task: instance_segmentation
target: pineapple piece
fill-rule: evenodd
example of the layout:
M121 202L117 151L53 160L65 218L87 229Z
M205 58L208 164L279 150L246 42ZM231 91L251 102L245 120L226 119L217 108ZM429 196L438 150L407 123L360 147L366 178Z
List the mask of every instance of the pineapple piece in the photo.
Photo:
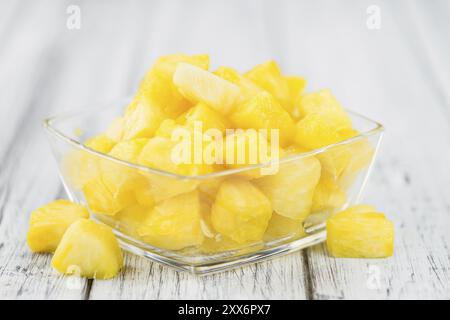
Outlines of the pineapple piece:
M159 126L166 116L163 112L160 106L141 96L137 96L133 101L126 111L123 122L123 140L129 140L139 138L148 138L152 137Z
M99 173L83 186L83 190L87 203L92 210L102 214L113 215L132 204L136 201L134 194L134 190L145 186L146 182L145 178L140 175L137 169L106 159L102 159L99 163ZM109 153L109 155L124 161L135 163L142 149L146 144L149 139L142 138L124 141L117 143Z
M311 212L318 212L328 210L332 210L340 208L345 204L346 200L346 193L339 187L334 179L324 172L322 172L319 182L315 188L313 198Z
M147 181L147 183L139 187L134 190L135 196L137 203L138 204L145 207L153 207L155 204L154 194L152 190Z
M341 116L334 112L330 111L329 112L317 113L311 113L307 115L298 122L296 128L295 143L304 148L313 149L322 148L322 147L336 143L350 138L356 135L356 132L349 127L342 125L343 124L336 120Z
M99 167L98 163L99 157L96 155L84 150L72 150L65 155L64 154L61 165L61 169L62 175L69 185L77 189L82 189L87 182L98 175Z
M193 192L182 194L172 198L165 200L161 203L155 206L152 212L138 230L140 237L146 242L156 247L172 250L178 250L192 246L200 246L204 238L200 223L201 216L199 196L197 190Z
M32 212L30 219L30 226L27 235L27 243L30 249L34 252L54 252L59 244L62 237L68 227L77 220L85 218L89 218L89 214L85 207L71 202L67 200L56 200Z
M292 103L290 101L290 90L287 79L283 76L278 66L275 61L270 60L262 64L256 66L251 70L244 75L260 87L273 95L279 102L286 111L291 112L293 107Z
M194 128L196 122L200 122L202 125L202 129L206 134L208 129L216 129L222 132L231 127L227 119L220 113L214 109L201 102L194 107L189 110L184 116L184 124L189 128Z
M275 161L279 161L280 150L276 145L272 145L267 141L266 137L253 130L236 130L231 134L227 135L225 139L223 155L224 159L225 167L232 169L244 168L253 165L270 162L271 160ZM263 168L257 168L236 173L237 176L249 179L254 179L266 174L265 170L269 171L268 165ZM272 167L272 171L276 170L276 167Z
M351 153L351 149L348 144L343 145L339 145L331 147L324 151L316 155L317 159L321 162L322 167L322 171L326 174L332 179L337 181L348 165L352 157Z
M303 92L306 86L306 80L300 77L294 76L285 76L285 78L287 82L289 90L289 102L292 107L290 111L291 115L294 119L298 119L300 118L300 114L298 106L297 106L301 98Z
M213 172L214 168L212 165L204 164L186 163L176 163L172 158L174 150L178 143L163 137L153 137L147 144L142 151L138 159L138 163L149 167L170 172L179 175L199 175ZM157 202L184 193L192 191L197 187L199 181L191 179L181 179L156 173L145 173L144 175L148 180L149 189L148 194Z
M285 217L274 212L269 222L264 238L265 241L271 241L279 239L288 237L292 237L303 236L305 233L303 229L302 221Z
M373 211L363 211L361 207L355 210L350 209L338 213L330 217L327 221L327 247L330 254L335 257L354 258L382 258L392 256L394 243L394 227L391 221L386 218L384 214Z
M75 222L68 228L56 250L52 260L52 266L58 271L65 274L69 274L78 271L80 276L98 279L108 279L114 277L122 267L123 263L123 257L122 252L114 235L110 228L106 226L98 224L91 220L86 219L82 219Z
M173 83L173 76L177 66L179 63L183 62L191 64L205 70L209 69L209 56L204 54L191 56L180 54L174 54L159 58L154 65L146 75L140 85L138 95L143 96L150 101L160 107L164 114L173 119L191 107L192 103L183 97Z
M338 183L341 188L346 189L350 187L360 172L368 167L372 161L374 154L375 150L367 139L363 138L346 145L348 152L350 156L344 169L338 179Z
M240 94L235 104L240 104L250 99L263 90L250 80L242 75L234 69L230 67L220 67L213 73L218 76L228 81L233 83L238 86L240 90Z
M311 93L306 94L299 97L296 104L298 111L300 117L302 118L312 113L329 113L333 114L334 120L339 126L350 128L352 127L351 119L340 104L332 94L330 90L325 89L317 92Z
M171 119L165 119L160 125L158 129L156 130L155 135L156 136L171 139L173 131L178 129L182 129L183 127L182 125L177 123L175 120Z
M211 211L211 219L214 229L223 235L240 244L244 243L260 241L262 238L272 214L272 210L270 202L261 191L248 181L239 179L230 179L224 181L221 185Z
M320 162L314 157L308 156L280 164L278 174L265 176L254 180L255 185L268 197L272 204L274 211L280 215L293 219L303 221L310 213L314 191L320 177L321 171Z
M120 142L122 140L123 136L123 128L124 120L123 116L118 118L114 119L110 125L105 132L105 135L110 139L116 143Z
M273 129L279 129L279 137L281 146L285 146L289 144L292 139L295 135L295 125L289 113L281 107L277 100L270 94L266 92L261 92L253 98L242 105L230 115L230 119L236 128L240 128L247 129L251 128L256 129L265 129L269 130L268 137L271 137L270 130Z
M85 145L91 149L95 150L95 151L103 153L107 153L112 149L115 144L115 142L110 138L106 135L102 134L97 136L96 136L89 139L85 142Z
M134 237L139 236L137 229L146 221L150 215L152 211L152 207L147 207L136 204L126 208L116 214L114 218L117 222L117 226L120 230L126 234Z
M196 66L185 63L180 63L177 67L172 80L183 96L184 96L193 103L203 102L223 114L228 114L239 96L239 87L234 84Z

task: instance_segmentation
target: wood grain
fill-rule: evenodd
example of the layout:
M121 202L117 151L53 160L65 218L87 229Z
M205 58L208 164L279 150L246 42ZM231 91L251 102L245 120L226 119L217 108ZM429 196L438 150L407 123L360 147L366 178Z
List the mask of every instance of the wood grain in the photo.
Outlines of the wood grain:
M66 7L74 1L7 1L0 1L0 138L0 299L233 299L411 299L450 299L450 201L447 190L450 186L450 92L448 85L450 78L450 45L448 38L450 3L444 0L428 1L375 1L381 10L381 30L369 30L366 26L366 9L373 1L206 1L76 1L82 12L81 30L67 30L66 25ZM380 121L387 129L378 160L365 193L365 201L374 204L394 221L396 231L395 256L389 259L377 260L336 259L329 257L323 245L269 261L204 277L178 272L130 254L126 254L126 269L117 278L106 281L82 281L73 286L73 279L59 276L50 268L50 256L31 254L24 242L30 211L64 193L40 125L41 118L56 112L121 97L132 92L146 69L157 56L175 52L208 52L213 59L212 66L232 65L244 70L266 59L275 58L288 73L303 74L308 80L309 91L329 86L346 107Z

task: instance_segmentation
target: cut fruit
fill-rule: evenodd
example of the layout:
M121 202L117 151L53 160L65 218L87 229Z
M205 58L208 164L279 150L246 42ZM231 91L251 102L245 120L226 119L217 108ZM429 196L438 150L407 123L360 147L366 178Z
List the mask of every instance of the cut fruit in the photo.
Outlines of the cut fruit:
M230 67L220 67L213 73L228 81L233 83L238 86L240 90L240 94L235 104L240 104L252 98L257 94L264 90L258 86L250 80L242 75L234 69Z
M113 147L109 153L109 155L122 160L133 163L137 163L137 160L144 146L145 146L149 139L144 138L135 139L121 142L120 142Z
M222 132L231 127L227 119L219 112L203 103L200 102L194 107L189 110L184 116L184 124L189 128L194 128L195 124L201 123L202 129L206 134L208 129L216 129Z
M391 221L386 218L384 214L372 211L372 210L364 212L364 208L359 208L354 210L350 209L343 211L331 216L327 221L327 245L329 253L334 257L353 258L382 258L392 256L394 243L394 227Z
M205 70L209 69L209 56L204 54L191 56L180 54L175 54L159 58L154 65L146 75L140 85L139 90L137 95L145 97L149 101L159 106L164 113L171 118L174 118L191 107L193 104L183 97L173 83L173 75L178 64L182 62L191 64Z
M271 134L270 130L275 129L279 130L280 146L285 146L289 144L295 136L295 126L293 121L288 112L281 107L277 100L270 94L266 92L263 92L258 94L253 98L236 109L230 116L230 120L232 121L236 128L249 129L268 129L267 135L270 141Z
M226 115L230 112L239 95L239 88L234 84L196 66L185 63L179 63L173 77L173 81L181 93L189 100L194 103L203 102L210 106L219 112Z
M285 217L302 221L310 214L314 190L319 180L321 170L319 161L315 157L309 156L280 164L278 174L265 176L253 181L271 201L274 211Z
M297 123L295 141L299 146L311 149L315 149L336 143L355 136L358 134L349 127L343 125L336 119L341 116L331 111L324 113L310 113L303 118Z
M270 221L269 222L264 238L265 241L271 241L276 240L281 238L294 237L300 236L305 234L303 228L302 221L285 217L274 212Z
M334 120L337 125L344 127L351 128L352 126L351 119L340 104L329 90L325 89L317 92L305 94L299 97L296 106L298 110L300 118L302 118L312 113L328 113L333 114Z
M89 139L85 142L85 145L90 148L96 151L103 153L107 153L112 149L115 144L115 142L106 135L101 134L101 135L96 136Z
M212 207L211 218L214 229L223 235L238 243L247 243L261 240L272 214L272 210L270 202L259 189L246 180L234 179L229 179L222 183L218 192L214 203Z
M298 119L300 116L297 106L298 102L301 98L301 96L306 86L306 80L303 78L296 76L286 76L285 78L287 82L289 90L289 102L291 115L295 118Z
M199 197L198 192L194 191L189 193L183 194L166 200L155 206L152 212L143 224L138 230L140 237L146 242L154 246L170 250L179 250L187 247L201 245L204 237L201 228L200 221L201 217Z
M280 103L285 110L289 112L292 110L293 106L290 102L290 92L288 83L286 78L282 74L278 66L274 60L270 60L262 64L256 66L245 74L246 77L251 80L260 87L273 95Z
M114 119L106 131L105 130L105 135L110 139L116 143L120 142L122 140L123 136L123 129L124 119L125 118L122 117Z
M117 227L123 232L128 235L133 236L138 236L138 229L150 215L152 211L152 208L146 207L139 205L133 205L126 208L116 214L114 218L117 222Z
M62 237L69 226L77 220L85 218L89 218L89 214L86 208L80 205L71 202L67 200L57 200L47 204L31 213L30 222L30 226L27 235L27 243L30 249L34 252L54 252L59 244Z
M322 172L321 177L314 191L313 200L311 211L314 212L319 212L327 210L332 211L340 208L345 204L346 200L346 193L339 187L334 179L324 172Z
M136 97L132 104L128 107L123 120L123 140L129 140L139 138L148 138L152 137L159 126L166 116L163 113L160 107L146 98Z
M82 219L75 222L68 228L56 250L52 260L52 266L58 271L65 274L72 274L89 278L100 279L109 279L115 276L123 266L123 259L122 252L114 235L110 228L106 226L98 224L91 220L86 219Z

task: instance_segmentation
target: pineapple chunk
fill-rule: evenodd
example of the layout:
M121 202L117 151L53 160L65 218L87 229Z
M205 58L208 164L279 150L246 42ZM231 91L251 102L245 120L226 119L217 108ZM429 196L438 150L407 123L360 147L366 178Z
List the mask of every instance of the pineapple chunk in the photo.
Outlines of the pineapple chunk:
M146 185L146 181L139 173L137 169L130 167L125 164L117 163L111 160L105 159L99 160L99 172L89 182L84 185L83 190L87 203L92 210L102 214L113 215L135 202L134 190L142 187ZM142 149L149 139L142 138L119 142L108 154L112 156L125 161L136 163L139 155Z
M138 162L143 165L181 175L199 175L213 172L215 166L206 164L184 163L177 163L173 161L172 154L174 148L178 143L163 137L153 137L147 144L142 151L139 157ZM148 194L151 195L156 202L184 193L192 191L197 187L199 181L191 179L178 179L175 177L167 176L160 174L146 173L144 174L148 181L149 185Z
M32 212L30 219L30 227L27 234L27 243L30 249L34 252L54 252L59 244L62 237L68 227L77 220L85 218L89 218L89 213L83 206L73 203L67 200L56 200Z
M370 210L364 211L366 209L370 209L370 207L362 208L360 207L355 210L349 209L338 213L330 217L327 221L327 245L329 253L334 257L355 258L382 258L391 256L393 254L394 238L394 228L392 222L387 219L384 214Z
M233 83L238 86L240 90L240 94L235 104L240 104L248 100L263 90L250 80L242 75L234 69L230 67L220 67L213 73L218 76L228 81Z
M139 205L133 205L126 208L116 214L114 218L117 222L117 227L123 232L128 235L133 236L138 236L138 229L151 214L152 208L147 207Z
M346 145L347 148L350 155L349 159L344 169L339 177L338 181L339 187L346 189L351 186L358 175L362 170L367 168L370 164L374 156L374 149L368 140L365 137L364 139L360 139Z
M352 126L350 118L340 104L332 94L329 90L325 89L317 92L311 93L306 94L299 97L296 104L300 117L302 118L312 113L329 113L333 114L334 120L340 126L350 128Z
M289 237L300 236L305 234L303 228L302 221L285 217L274 212L270 221L269 222L268 227L264 236L264 241L271 241L283 238Z
M339 187L334 179L324 172L322 172L319 182L316 187L314 191L312 206L311 211L314 212L318 212L328 210L332 210L340 208L345 204L346 200L346 193Z
M180 54L175 54L173 55L165 56L158 59L154 65L146 75L140 85L138 95L143 96L150 101L160 107L163 112L171 118L174 118L192 106L192 103L190 102L181 95L173 82L173 75L176 69L177 65L181 62L189 63L205 70L209 69L209 56L204 54L191 56Z
M300 118L300 113L297 106L299 101L306 86L306 80L303 78L295 76L285 76L285 78L287 82L289 90L289 103L291 107L290 111L292 116L296 119Z
M129 140L139 138L148 138L152 137L156 130L164 119L166 117L158 105L145 98L138 96L134 100L128 107L123 120L123 140Z
M166 200L155 206L152 212L144 222L142 226L138 229L139 236L146 242L156 247L172 250L179 250L188 247L201 245L204 237L201 228L200 221L201 217L199 196L197 191L186 193Z
M254 180L254 182L270 200L275 212L285 217L302 221L310 214L314 190L319 180L321 169L319 161L314 157L308 156L280 164L278 174L265 176Z
M78 272L79 276L98 279L108 279L114 277L122 267L123 263L123 259L122 252L114 235L110 228L106 226L98 224L91 220L85 219L81 219L72 224L67 230L56 250L52 260L52 265L57 271L67 274Z
M118 118L114 119L106 131L105 130L105 135L110 139L116 143L120 142L122 140L123 136L123 128L124 120L123 116Z
M265 135L259 135L256 131L250 130L237 130L234 132L226 136L223 153L225 165L228 168L234 169L243 168L262 163L267 163L272 160L277 161L279 160L280 148L273 146L277 149L272 150L272 146L266 139ZM237 176L244 177L250 179L257 178L264 174L263 168L256 168L236 173ZM264 168L268 170L270 168Z
M291 112L293 106L290 101L290 90L287 79L283 76L278 66L275 61L270 60L262 64L256 66L245 74L246 77L251 80L260 87L270 93L279 101L282 106L286 111Z
M107 153L112 149L115 144L115 142L110 138L106 135L102 134L91 138L86 141L85 144L88 147L96 151L103 153Z
M262 192L248 181L239 179L229 179L222 183L216 197L211 213L211 219L214 229L223 235L238 243L247 243L261 240L272 215L272 210L270 202Z
M316 149L339 142L352 137L356 135L356 132L351 129L337 120L341 116L332 111L319 113L310 113L303 118L297 123L295 141L299 146L311 149Z
M293 121L288 112L282 108L276 99L270 94L266 92L261 92L253 98L237 108L230 116L230 120L232 121L236 128L240 128L247 129L251 128L256 129L275 129L279 130L280 146L286 146L295 137L295 126ZM268 138L272 135L268 132Z
M160 137L171 139L174 130L181 129L184 127L176 121L172 119L164 119L166 120L162 121L159 127L155 132L155 136Z
M138 158L142 150L149 140L150 139L144 138L140 138L136 139L120 142L113 147L109 153L110 156L126 161L133 163L137 163Z
M189 100L194 103L203 102L207 104L219 112L226 115L230 112L239 95L239 87L234 84L196 66L185 63L179 63L173 77L173 81L181 93Z
M202 130L206 132L210 129L217 129L223 132L227 129L231 127L227 119L220 113L214 109L201 102L194 107L189 110L184 116L185 121L185 125L190 128L194 128L195 122L200 122L202 125Z

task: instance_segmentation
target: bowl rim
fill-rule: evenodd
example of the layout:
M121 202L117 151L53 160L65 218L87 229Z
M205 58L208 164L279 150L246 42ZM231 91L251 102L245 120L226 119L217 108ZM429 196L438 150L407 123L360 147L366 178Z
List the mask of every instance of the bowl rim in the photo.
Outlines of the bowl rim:
M59 121L69 118L78 116L86 112L92 112L103 109L111 108L119 102L128 103L131 97L115 100L95 108L89 107L78 108L74 111L64 112L51 116L47 117L42 120L42 124L45 130L50 134L79 149L98 157L105 159L148 173L161 175L181 180L205 180L215 178L224 177L252 170L266 167L271 165L272 161L258 164L253 164L238 168L228 169L201 175L186 175L178 174L163 170L119 159L105 153L100 152L88 147L82 142L72 138L56 128L53 124ZM289 162L323 153L327 150L339 146L349 144L355 141L379 134L384 132L385 128L382 124L378 122L351 110L344 109L350 114L373 124L373 128L362 132L355 136L330 145L308 151L301 152L282 157L278 159L279 165Z

